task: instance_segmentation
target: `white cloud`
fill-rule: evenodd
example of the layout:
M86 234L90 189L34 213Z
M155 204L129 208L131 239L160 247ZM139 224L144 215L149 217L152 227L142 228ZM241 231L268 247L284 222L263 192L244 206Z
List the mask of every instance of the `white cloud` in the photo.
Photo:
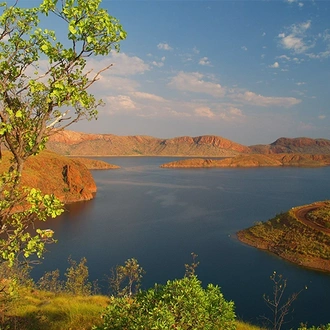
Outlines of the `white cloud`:
M249 50L248 49L246 46L242 46L241 49L245 51Z
M108 112L110 113L114 113L127 110L133 110L138 109L136 105L130 97L126 95L119 95L117 96L109 96L105 99L108 108Z
M305 5L301 2L298 2L298 0L286 0L286 2L288 2L290 4L296 3L300 8L304 6Z
M277 36L280 38L280 45L284 48L292 51L298 54L306 52L310 48L314 47L314 43L306 39L306 32L311 26L311 20L298 24L294 24L288 28L288 33L281 33Z
M303 82L297 82L296 85L301 86L301 85L305 85L307 83Z
M204 117L213 118L215 115L211 110L210 108L206 106L201 106L203 107L199 107L194 110L195 115L200 117Z
M150 69L148 64L146 64L143 60L136 56L129 56L124 53L118 53L112 52L110 56L101 60L92 59L88 59L87 64L87 70L93 69L93 72L97 72L106 66L112 63L112 67L109 70L102 72L102 75L113 75L126 76L138 74L141 74Z
M203 66L211 66L211 62L209 61L208 57L204 57L199 60L199 64Z
M325 50L318 53L317 54L311 53L306 54L309 58L314 59L325 59L330 57L330 30L328 29L321 34L321 32L318 37L321 39L321 43L323 40L323 47L325 47Z
M181 71L175 77L174 75L168 85L169 86L178 90L184 91L188 91L198 93L204 93L216 97L220 97L224 96L225 92L224 88L220 84L203 80L204 76L198 72L188 73Z
M281 55L276 58L283 60L290 61L291 59L289 56L285 55Z
M222 111L219 115L219 116L222 120L229 121L239 121L243 118L245 117L240 109L236 107L232 106L230 106Z
M109 90L115 91L121 93L127 92L134 91L138 88L139 84L134 80L128 78L116 76L106 75L108 76L102 76L101 74L99 81L97 81L93 87L93 93L96 94L108 94Z
M266 32L263 32L262 35L262 37L266 36Z
M213 111L209 106L203 105L202 105L196 108L194 108L193 113L196 117L202 117L214 120L229 121L235 121L240 120L245 117L240 109L236 107L232 106L223 106L218 104L214 104L213 107L214 107Z
M164 63L162 62L158 62L154 61L153 60L152 65L155 66L159 68L164 66Z
M288 107L292 106L301 102L302 101L293 97L268 97L260 95L250 91L246 91L246 92L238 94L232 94L231 97L236 100L241 101L241 102L253 105L265 107L272 106L279 106Z
M235 89L231 89L224 87L217 83L209 81L205 81L203 75L197 72L191 73L186 73L181 71L175 76L171 80L168 85L168 86L178 90L196 93L203 93L218 98L228 97L238 102L253 105L264 107L270 106L289 107L300 103L302 100L292 97L273 97L260 95L250 91L243 91Z
M173 49L168 43L159 43L157 46L158 49L163 50L169 51Z
M165 102L166 100L164 98L157 95L143 92L132 92L131 95L136 98L148 100L160 102Z
M279 68L280 66L278 62L275 62L271 65L268 66L271 68Z
M199 54L200 52L199 48L198 50L196 46L195 48L194 46L193 51L195 54Z
M321 52L317 54L311 53L306 54L309 58L314 59L325 59L330 57L330 50L326 50L328 51Z

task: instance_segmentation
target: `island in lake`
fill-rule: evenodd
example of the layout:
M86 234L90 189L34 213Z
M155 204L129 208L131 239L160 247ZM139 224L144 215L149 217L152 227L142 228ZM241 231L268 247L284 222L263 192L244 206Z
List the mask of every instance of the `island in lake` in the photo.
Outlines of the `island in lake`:
M299 166L303 167L326 166L330 165L330 155L297 154L291 153L289 154L255 154L241 155L234 157L230 157L222 159L213 159L193 158L175 161L161 165L162 168L200 168L223 167L265 167L288 166Z
M250 228L239 231L237 234L238 239L243 242L254 247L271 252L289 261L302 266L318 270L330 272L330 201L324 201L293 208L287 212L277 215L272 219L265 222L259 222Z

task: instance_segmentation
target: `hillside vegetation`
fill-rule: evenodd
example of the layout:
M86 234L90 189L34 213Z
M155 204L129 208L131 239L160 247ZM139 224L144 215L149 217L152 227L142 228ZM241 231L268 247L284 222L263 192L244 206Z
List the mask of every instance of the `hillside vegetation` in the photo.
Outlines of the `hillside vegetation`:
M265 222L259 222L249 228L238 232L237 237L243 242L260 249L266 250L294 263L306 267L330 272L330 201L325 201L302 206L294 208L282 214L277 215L272 219Z

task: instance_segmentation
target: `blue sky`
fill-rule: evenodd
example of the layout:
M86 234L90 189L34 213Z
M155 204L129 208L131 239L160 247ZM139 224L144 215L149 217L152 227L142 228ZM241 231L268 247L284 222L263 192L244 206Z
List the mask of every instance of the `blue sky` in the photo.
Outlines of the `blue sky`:
M95 69L113 62L113 67L103 75L92 91L106 102L106 106L100 109L98 121L83 122L71 127L75 130L93 133L108 133L120 135L148 135L164 138L179 136L218 135L246 145L271 142L280 137L299 137L330 138L330 1L302 1L296 0L246 1L165 1L117 1L103 0L102 5L113 16L119 19L129 36L121 45L121 52L90 63Z

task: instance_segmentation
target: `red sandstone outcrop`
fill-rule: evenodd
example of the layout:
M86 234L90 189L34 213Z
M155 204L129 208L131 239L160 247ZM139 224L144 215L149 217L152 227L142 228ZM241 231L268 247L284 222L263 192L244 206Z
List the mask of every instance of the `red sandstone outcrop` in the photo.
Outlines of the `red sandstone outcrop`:
M267 154L278 153L294 153L317 154L330 154L330 140L324 139L313 139L304 137L294 138L287 138L281 137L274 142L268 145L258 145L250 146L251 150L255 153L263 153Z
M317 155L295 154L271 154L267 155L255 154L249 155L239 155L239 156L222 159L204 159L198 158L181 160L168 163L161 165L162 168L200 168L223 167L265 167L288 166L298 166L302 167L307 166L326 166L330 165L330 155Z
M24 165L22 176L22 186L38 188L45 194L53 194L65 203L69 203L78 201L89 200L93 198L97 190L95 182L90 172L85 165L78 160L68 158L49 151L43 151L37 156L33 156L28 159ZM5 152L0 167L0 171L5 172L10 165L9 160L9 153Z

